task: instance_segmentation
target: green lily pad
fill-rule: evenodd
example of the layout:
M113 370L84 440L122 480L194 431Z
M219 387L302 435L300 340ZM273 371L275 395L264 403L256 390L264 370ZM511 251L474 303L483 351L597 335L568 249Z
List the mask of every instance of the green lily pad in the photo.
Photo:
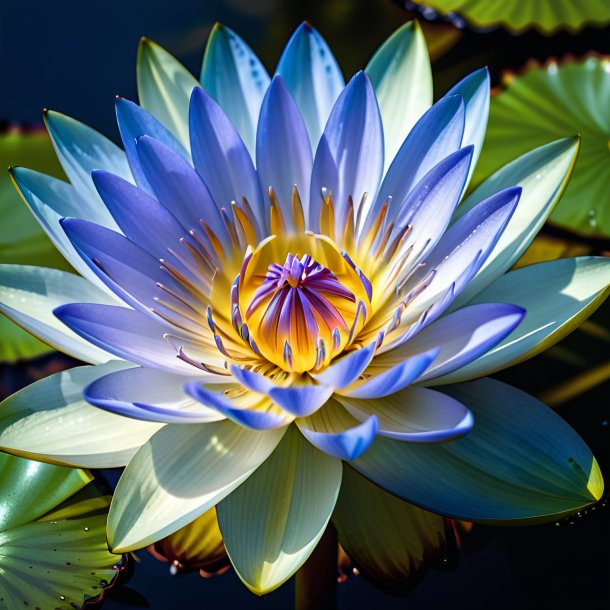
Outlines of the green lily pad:
M610 104L610 58L590 57L580 60L570 60L560 63L552 61L543 66L533 66L521 75L509 75L504 78L504 89L492 99L487 133L481 157L474 175L474 183L479 182L511 160L529 150L563 136L582 135L581 151L570 180L560 201L550 218L553 224L581 235L599 237L610 236Z
M97 598L117 575L115 565L121 558L108 552L105 535L105 525L110 498L102 495L90 484L92 477L88 472L34 461L0 452L0 575L0 609L23 608L21 607L69 610L81 607L87 600Z
M546 34L551 34L558 29L565 29L575 32L587 24L602 25L610 22L610 4L605 0L491 0L417 0L416 4L431 8L442 14L455 13L477 28L485 28L500 25L517 32L533 27Z
M69 269L68 265L47 237L23 202L12 184L6 168L10 165L24 165L52 175L64 176L48 136L43 130L24 130L13 128L0 134L0 216L3 220L0 224L0 263L11 263L39 265ZM39 341L10 321L0 315L0 362L9 362L30 358L49 352L51 348Z

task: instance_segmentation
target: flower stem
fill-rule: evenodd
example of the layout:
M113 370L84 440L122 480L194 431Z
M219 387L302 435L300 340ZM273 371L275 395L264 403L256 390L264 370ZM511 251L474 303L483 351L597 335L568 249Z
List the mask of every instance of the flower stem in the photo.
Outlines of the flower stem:
M311 555L296 574L295 593L295 610L335 610L337 606L337 563L338 549L337 532L333 525L329 523L321 539Z

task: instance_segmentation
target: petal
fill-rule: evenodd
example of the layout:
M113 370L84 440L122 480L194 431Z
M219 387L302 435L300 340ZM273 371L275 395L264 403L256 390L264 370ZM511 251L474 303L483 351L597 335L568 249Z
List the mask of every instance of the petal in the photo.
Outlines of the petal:
M161 141L183 156L188 159L188 153L180 143L162 123L145 110L136 104L123 98L117 97L115 107L117 122L131 171L139 187L151 194L152 190L143 172L136 150L136 140L143 135L147 135Z
M378 430L378 417L374 414L363 420L355 419L341 404L331 399L325 406L310 416L297 419L296 422L302 433L308 441L329 455L345 460L354 460L361 456L370 446L373 441Z
M155 199L149 195L145 191L114 175L101 171L94 171L92 175L95 185L106 206L127 238L157 258L168 257L168 248L174 248L180 245L180 240L186 236L186 231L173 215Z
M177 353L163 337L168 328L135 310L114 306L80 303L71 303L54 309L55 316L80 336L113 354L142 365L178 373L194 375L200 374L201 370L187 364L177 358Z
M520 157L497 172L472 193L457 209L456 217L460 218L480 202L502 189L517 185L522 186L522 193L519 204L500 240L475 278L456 302L456 306L465 304L475 295L508 270L519 260L542 226L561 196L575 162L579 147L579 138L565 138L538 148Z
M245 390L237 384L228 385L221 387L217 386L204 386L199 382L191 382L185 385L185 392L209 408L213 409L222 415L243 426L257 430L263 430L284 427L293 421L294 417L285 412L274 404L270 399L263 394L249 390Z
M248 478L272 452L282 438L283 430L262 432L252 431L225 420L220 422L185 426L169 424L162 428L141 448L125 470L115 491L108 518L108 545L117 553L144 547L176 531L210 509Z
M137 86L140 105L161 122L178 140L187 151L189 150L188 111L190 97L194 87L199 87L199 83L177 60L161 47L150 40L143 38L138 48L137 65Z
M215 410L207 409L184 393L183 388L186 380L184 376L145 367L138 367L108 374L95 380L84 389L83 395L89 403L113 413L140 420L164 423L201 423L223 419Z
M522 391L491 379L482 380L449 388L451 396L468 406L474 414L476 424L468 435L454 442L435 444L416 444L378 437L366 454L351 464L358 472L392 493L423 508L460 519L490 523L530 522L551 521L590 505L601 497L603 484L597 463L580 437L553 411Z
M441 567L446 564L448 555L453 555L457 550L454 530L450 521L438 515L421 509L386 492L369 481L344 464L341 489L333 515L332 520L338 532L339 542L364 577L391 594L404 595L421 580L431 567Z
M289 386L282 386L272 381L263 374L232 365L231 370L234 377L245 387L253 391L265 394L271 398L275 404L296 417L303 417L309 415L321 407L333 393L332 387L305 382L301 383L296 382Z
M429 368L417 379L418 383L430 380L462 367L491 349L511 333L521 323L527 311L516 305L501 303L491 303L487 302L463 308L437 320L400 346L378 357L377 362L381 365L387 365L401 361L406 356L424 351L440 346L441 351Z
M0 311L12 320L49 345L85 362L96 363L105 362L111 358L110 354L84 340L62 324L52 313L56 307L78 300L87 299L93 302L104 303L112 302L107 295L81 277L59 270L32 266L10 265L0 265Z
M370 81L362 71L353 77L339 97L332 111L316 151L312 173L309 226L315 229L319 224L321 201L321 189L325 188L332 193L335 212L335 229L338 235L342 235L348 211L348 197L352 196L354 203L354 212L357 213L363 196L367 194L363 209L358 213L364 218L376 196L383 170L383 130L376 100Z
M143 135L137 141L137 151L145 174L157 198L180 222L188 230L199 226L199 221L203 219L222 243L229 242L229 235L221 215L207 187L193 168L184 158L162 142Z
M132 365L114 361L103 365L79 367L51 375L30 385L6 399L0 404L0 447L5 451L53 463L90 468L111 468L125 466L141 446L159 429L161 425L124 418L89 405L83 398L83 389L94 380L112 371L116 371Z
M436 391L415 386L407 388L388 396L372 400L361 400L340 396L335 397L358 421L365 421L375 414L380 422L377 434L399 440L413 442L442 442L462 436L470 431L474 422L472 415L466 407L451 397Z
M341 390L349 386L357 380L367 367L373 358L376 350L376 341L363 348L358 349L336 360L321 373L312 375L320 384L332 387L336 390Z
M371 208L363 228L366 231L374 222L383 206L391 196L392 207L387 211L391 220L413 187L435 166L448 156L461 148L464 125L464 105L462 96L452 96L443 98L425 113L413 128L398 150L396 155L390 159L391 164L385 175L375 203Z
M217 510L219 524L230 559L238 575L250 590L259 595L272 591L286 581L302 565L318 543L330 519L340 487L342 471L340 462L320 452L303 439L294 428L290 428L274 452L254 474L218 505Z
M545 262L518 269L499 278L478 295L473 302L496 300L509 300L527 311L525 319L508 337L477 359L461 369L434 380L434 384L449 383L471 379L492 373L532 357L552 346L576 328L598 308L608 295L608 286L610 282L610 259L598 257L584 257L573 259L563 259Z
M97 201L97 194L91 179L91 171L97 169L103 169L120 176L127 180L131 180L132 176L124 151L98 132L74 119L53 111L49 111L44 114L44 119L58 157L66 174L77 191L84 196L92 197Z
M399 391L408 386L421 376L439 354L441 348L437 347L423 353L408 357L389 368L385 367L382 360L373 360L372 366L365 371L366 376L364 381L353 385L339 392L343 396L361 399L368 399L386 396Z
M474 145L473 160L468 177L468 181L473 172L482 149L489 114L490 92L490 77L488 68L482 68L467 76L447 92L446 96L462 95L465 105L465 123L463 139L463 145Z
M520 187L512 187L495 194L474 207L457 221L447 230L438 244L425 260L425 264L416 270L410 277L404 288L405 293L410 293L430 272L435 273L424 291L410 302L403 324L407 324L416 318L433 303L454 283L454 295L458 295L468 286L468 282L484 264L502 235L518 205L521 192Z
M191 144L194 166L208 188L217 206L229 208L233 201L240 203L245 196L258 220L264 226L267 208L251 156L237 131L221 107L205 92L200 89L195 89L191 98L190 115Z
M315 149L334 105L345 85L339 66L330 49L320 34L306 21L298 27L287 44L278 63L276 74L280 75L294 99L301 112L308 130L312 148Z
M257 169L263 189L272 188L279 202L284 220L291 230L293 216L292 205L293 191L296 186L302 201L305 202L305 217L308 216L309 191L313 161L311 147L306 126L295 102L280 77L274 77L263 101L257 131L256 154Z
M222 108L241 136L252 157L254 157L256 127L262 100L270 80L266 70L250 47L234 32L226 26L216 24L211 33L206 46L201 73L201 81L203 88Z
M365 69L374 88L382 118L385 137L385 150L386 168L391 162L399 148L420 116L431 106L433 97L432 75L426 43L420 26L415 20L403 25L390 36L376 52Z

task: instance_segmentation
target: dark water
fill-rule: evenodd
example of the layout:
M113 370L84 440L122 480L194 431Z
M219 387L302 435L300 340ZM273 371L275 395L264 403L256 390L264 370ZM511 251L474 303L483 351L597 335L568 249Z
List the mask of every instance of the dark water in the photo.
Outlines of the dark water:
M277 0L170 0L59 0L52 2L26 0L16 3L3 1L0 16L0 47L3 64L0 92L0 120L39 124L43 106L77 117L115 138L113 101L116 94L135 100L135 57L139 36L151 37L179 57L187 67L197 74L206 36L213 23L219 19L239 31L259 52L270 69L294 26L307 17L327 36L347 74L364 64L372 51L407 15L397 4L386 0L281 1ZM460 554L458 567L450 571L434 572L406 598L394 598L378 591L355 576L339 587L339 608L482 609L559 609L606 608L610 602L610 509L600 506L594 511L551 525L505 530L477 526ZM110 592L102 607L106 610L146 607L158 610L176 608L290 608L294 589L291 582L262 600L251 596L232 573L206 581L195 573L173 578L165 565L143 553L130 581ZM437 91L441 92L472 68L488 63L495 83L502 67L518 68L529 55L542 59L570 51L579 54L591 49L610 52L609 30L586 30L578 36L561 35L549 41L534 33L517 40L504 32L482 34L466 33L452 52L437 63ZM560 412L590 444L607 478L610 474L610 383L606 383L561 407ZM520 366L502 377L529 391L536 391L568 373L555 360L539 359L534 364ZM26 383L26 379L50 373L58 363L46 357L33 364L0 368L1 393Z

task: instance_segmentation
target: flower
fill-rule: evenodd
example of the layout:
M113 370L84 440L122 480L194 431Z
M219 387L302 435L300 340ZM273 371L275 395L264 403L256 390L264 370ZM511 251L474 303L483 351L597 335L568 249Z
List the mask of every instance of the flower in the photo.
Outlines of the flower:
M392 35L347 86L327 44L309 24L302 24L289 41L272 80L246 43L228 28L216 26L207 45L200 86L175 60L150 41L143 41L137 62L140 106L118 97L116 107L124 151L86 126L52 111L46 114L47 126L71 185L19 167L11 171L23 197L55 243L83 277L41 268L8 266L1 272L3 312L36 335L93 365L79 371L79 382L50 377L28 388L9 418L0 408L0 447L46 460L91 467L128 465L117 487L108 518L109 544L117 552L144 547L171 534L214 507L228 555L245 585L259 594L279 586L303 564L333 517L341 543L355 563L383 575L387 563L405 575L404 551L374 542L405 535L394 516L407 508L409 523L426 523L425 509L451 517L494 523L554 519L598 500L604 488L597 463L582 440L553 412L519 390L488 378L464 384L536 354L565 335L604 300L610 278L609 261L597 258L565 259L507 272L522 254L561 195L579 147L571 137L536 149L501 170L460 203L483 140L489 101L489 78L485 69L468 76L431 107L430 68L420 29L409 23ZM431 518L407 546L419 562L437 542L443 523Z

